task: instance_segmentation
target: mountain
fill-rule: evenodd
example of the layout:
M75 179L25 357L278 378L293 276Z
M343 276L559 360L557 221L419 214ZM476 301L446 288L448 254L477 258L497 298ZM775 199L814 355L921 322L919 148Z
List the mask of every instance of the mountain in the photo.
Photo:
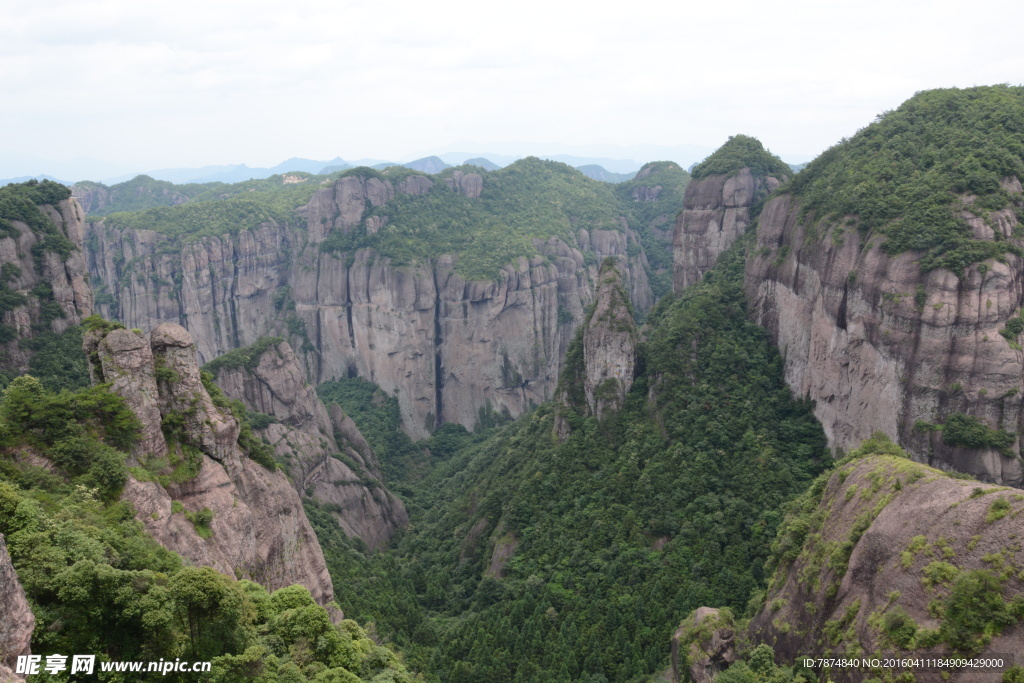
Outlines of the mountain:
M290 346L281 339L264 338L252 346L238 349L216 359L205 366L228 397L239 400L261 421L253 427L254 436L275 448L275 459L286 463L295 491L328 507L336 522L349 537L359 538L372 550L387 544L392 535L408 522L408 515L401 501L385 488L378 459L351 419L335 403L329 413L305 379L305 374Z
M420 171L431 174L437 174L450 166L435 156L431 156L408 162L400 165L413 170Z
M1018 538L1024 527L1017 519L1023 498L1017 490L965 480L912 461L883 434L879 432L822 476L795 503L779 530L768 564L773 573L767 591L753 600L744 619L731 610L702 607L683 621L673 638L672 680L708 681L725 670L740 680L861 680L887 675L895 680L974 681L981 672L953 664L956 659L993 658L1005 662L984 673L992 680L1010 681L1023 670L1004 655L1018 650L1024 638L1024 598L1021 593L1022 576L1013 568ZM846 659L848 663L822 664L828 659ZM885 653L884 658L864 657L865 653Z
M917 460L942 468L966 472L987 481L1018 486L1022 483L1019 437L1023 422L1020 293L1018 283L1023 272L1024 164L1024 87L995 86L922 92L814 160L768 201L760 215L756 245L747 266L746 286L751 312L785 353L787 381L795 393L811 398L834 448L848 451L877 430L889 434Z
M144 175L163 181L179 184L212 183L210 182L235 183L255 179L263 179L275 175L291 172L299 172L318 175L326 166L350 166L341 156L329 161L319 161L294 157L268 168L250 167L245 164L229 165L217 165L194 168L169 168L147 171ZM132 179L133 175L123 175L108 179L104 182L117 184Z
M600 181L615 183L626 181L632 179L636 174L635 172L625 173L613 173L605 169L599 165L594 164L590 165L577 166L576 168L587 176Z
M829 458L823 433L805 403L792 399L782 377L782 359L759 327L747 320L742 307L742 249L734 248L717 269L674 301L663 301L651 314L644 334L635 331L613 262L602 263L596 301L588 323L579 327L568 350L558 392L568 400L545 403L512 423L482 428L473 435L450 423L419 445L431 452L432 472L407 468L398 485L409 502L412 523L386 556L367 560L321 533L327 559L353 596L343 598L357 619L373 617L380 631L400 643L413 665L440 679L558 681L629 681L657 675L667 664L672 627L701 604L728 604L740 610L761 586L770 542L782 517L780 506L805 489ZM365 409L352 414L358 425L372 421ZM569 428L557 439L559 421Z
M83 256L84 214L67 187L47 180L30 182L0 187L0 240L5 246L0 252L0 349L0 381L4 385L15 376L30 370L54 389L86 381L85 364L74 358L74 349L82 343L73 328L93 311L93 297ZM66 353L68 345L73 350L71 357Z
M123 497L133 505L136 515L150 536L195 564L259 582L270 590L298 583L304 585L320 605L333 599L333 588L321 551L303 511L301 501L264 446L247 433L243 415L234 413L221 393L201 377L195 356L195 347L187 330L169 323L155 327L147 340L142 333L90 322L85 339L85 351L90 360L90 374L95 384L109 384L111 392L123 398L140 425L141 438L128 459L131 475L126 482ZM194 521L205 514L202 524Z
M0 186L23 183L32 180L41 181L46 180L64 185L69 185L72 183L65 182L51 176L44 174L33 176L23 176L12 178L0 179Z
M768 195L790 176L789 169L782 161L765 150L759 141L748 136L739 135L731 137L716 152L691 169L692 181L687 185L683 203L683 210L676 219L673 236L674 271L673 276L674 290L678 292L695 283L715 264L719 256L749 229Z
M0 421L0 598L12 605L0 618L0 668L16 653L96 652L108 657L212 660L212 679L412 681L403 661L427 682L619 683L967 680L962 667L822 666L807 657L992 658L1016 652L1024 639L1020 529L1020 460L1024 255L1024 87L923 91L796 172L753 138L737 134L688 172L676 161L649 162L624 183L599 182L566 164L529 157L492 171L454 166L433 174L400 166L347 169L327 178L296 170L261 179L184 188L148 178L121 188L83 185L82 200L107 202L85 227L77 200L52 182L0 187L5 342ZM1003 668L980 679L1016 682L1024 667ZM137 329L86 315L94 308Z
M82 181L71 186L72 194L78 201L87 215L103 215L123 211L141 210L161 206L174 206L185 203L215 186L214 184L199 184L177 185L165 180L157 180L147 175L140 175L128 181L109 186L89 181Z
M593 181L565 165L528 159L483 175L450 169L433 177L396 166L381 173L357 168L324 185L303 183L229 186L218 193L226 198L113 216L92 224L89 251L94 285L102 295L102 313L144 330L168 320L184 325L193 335L203 362L268 335L285 336L297 351L313 384L357 375L398 393L406 431L421 438L446 421L473 427L486 407L515 416L553 395L565 349L594 292L599 262L611 255L620 266L632 305L642 313L654 303L643 246L657 243L645 217L676 213L681 193L617 194L613 186ZM685 182L688 176L666 173L663 183Z
M485 170L490 171L498 170L503 167L483 157L476 157L474 158L467 159L460 164L462 165L472 165L477 166Z

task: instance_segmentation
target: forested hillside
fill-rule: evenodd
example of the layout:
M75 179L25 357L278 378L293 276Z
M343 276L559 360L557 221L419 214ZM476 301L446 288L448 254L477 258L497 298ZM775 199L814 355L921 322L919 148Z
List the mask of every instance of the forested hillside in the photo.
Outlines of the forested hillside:
M736 249L702 284L653 312L648 341L639 348L640 371L622 412L603 421L570 415L572 434L563 444L553 436L554 406L545 404L511 424L475 435L448 429L423 444L432 454L436 467L427 477L401 482L410 499L412 524L389 553L367 558L311 512L340 594L356 618L371 620L405 650L414 663L441 681L630 681L665 668L672 628L700 604L728 604L741 611L763 589L765 560L785 502L802 490L827 463L824 437L806 405L793 401L781 380L781 360L759 328L746 321L741 285L742 249ZM368 420L365 414L351 412L357 423Z
M31 375L14 379L0 400L0 533L29 600L37 624L30 644L35 655L79 653L97 655L100 661L169 660L213 661L211 681L305 681L327 672L338 680L368 680L382 673L397 682L414 680L392 652L377 646L353 620L334 625L325 609L314 602L308 589L297 585L269 592L260 585L187 564L144 532L130 503L120 497L129 476L128 451L139 440L140 424L123 400L103 385L75 391L49 392ZM153 675L151 680L194 680L194 675ZM190 520L199 529L210 521L198 514ZM122 680L101 675L96 680Z

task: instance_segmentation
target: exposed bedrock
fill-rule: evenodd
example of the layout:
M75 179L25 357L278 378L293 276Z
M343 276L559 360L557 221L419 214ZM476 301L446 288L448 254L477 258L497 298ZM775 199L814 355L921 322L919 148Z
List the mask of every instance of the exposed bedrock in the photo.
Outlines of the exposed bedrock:
M319 244L331 230L349 231L362 222L371 233L387 218L369 213L398 192L423 193L431 180L415 175L394 186L388 181L350 176L317 191L308 205L299 210L303 225L264 224L258 228L177 245L164 235L142 230L117 231L103 223L89 224L89 271L99 291L99 313L147 331L164 321L185 326L195 341L201 364L267 335L285 336L296 351L311 383L357 375L377 383L388 393L397 391L406 430L420 438L442 422L457 422L472 429L486 404L515 416L553 395L566 347L595 294L599 262L610 256L616 261L633 307L645 311L653 302L638 236L626 227L621 231L580 228L572 245L558 238L534 242L539 255L506 265L494 280L467 281L457 273L454 257L442 256L417 265L397 266L368 248L349 253L320 251ZM453 189L471 197L480 190L472 173L450 179Z
M408 523L408 515L402 502L384 486L377 457L352 420L334 403L329 412L306 381L304 371L290 346L284 341L267 347L252 367L243 366L219 369L216 376L217 383L228 396L242 400L250 410L270 415L277 420L256 431L257 435L272 443L278 457L286 461L293 485L300 495L305 494L327 505L345 533L362 539L371 550L386 544L397 529Z
M1020 433L1022 426L1021 392L1024 350L1000 334L1024 302L1024 261L1013 255L968 267L961 278L942 268L922 273L912 251L889 257L881 248L881 239L839 226L817 224L812 235L801 221L799 200L783 194L769 201L759 219L757 243L747 261L745 284L751 317L766 327L785 358L785 379L796 395L809 397L833 447L849 450L878 429L887 433L920 460L941 468L962 471L989 482L1021 486ZM923 423L941 424L956 413L973 417L989 428L1014 434L1013 443L1005 448L969 447L942 431L928 430ZM988 222L1010 240L1017 222L1011 210L991 212ZM978 238L991 238L993 229L979 218L967 216Z
M134 505L137 518L157 541L195 565L211 567L232 577L253 579L271 590L296 583L306 586L321 605L332 599L333 589L321 548L303 510L300 498L282 471L272 471L250 459L238 444L239 426L229 409L217 407L201 381L193 342L187 330L174 324L159 324L147 340L141 332L122 330L87 332L84 343L94 382L112 382L112 391L124 397L143 425L142 442L133 452L129 464L135 467L125 486L123 497Z

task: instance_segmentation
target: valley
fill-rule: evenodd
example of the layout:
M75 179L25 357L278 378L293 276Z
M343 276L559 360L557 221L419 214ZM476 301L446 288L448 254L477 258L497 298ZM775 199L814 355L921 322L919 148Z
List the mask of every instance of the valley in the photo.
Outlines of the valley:
M796 171L751 137L736 134L688 172L673 162L648 162L631 178L596 179L565 164L528 157L504 166L342 168L323 174L290 169L262 180L177 184L141 176L120 184L31 182L0 187L0 597L0 681L24 654L95 653L110 661L183 657L214 662L210 680L478 683L567 683L1024 680L1024 660L989 671L806 667L804 657L991 655L1024 652L1024 496L1021 464L1024 376L1024 87L994 86L921 92Z

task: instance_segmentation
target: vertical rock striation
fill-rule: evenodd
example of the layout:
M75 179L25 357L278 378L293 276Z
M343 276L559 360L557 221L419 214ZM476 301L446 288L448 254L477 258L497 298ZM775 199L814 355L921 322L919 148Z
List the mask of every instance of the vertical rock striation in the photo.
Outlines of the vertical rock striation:
M402 502L383 485L377 458L351 419L335 404L329 413L314 391L305 381L305 373L290 346L285 341L279 341L254 352L249 364L211 364L218 385L229 396L243 401L249 409L271 416L277 420L255 431L272 444L278 456L285 460L295 489L327 505L345 533L362 539L371 550L386 544L397 529L408 523L408 515Z
M733 174L715 174L691 182L686 188L683 210L676 219L673 237L673 258L674 262L673 287L676 293L697 282L716 264L719 255L730 247L752 225L752 208L782 183L786 176L755 175L748 166Z
M17 218L7 220L11 229L0 233L0 263L3 269L1 288L6 292L0 310L5 332L0 343L3 354L0 367L17 372L27 372L32 350L17 342L37 335L41 331L60 333L92 313L93 301L83 249L84 215L77 201L67 198L37 207L43 221L51 224L48 232Z
M609 263L603 267L600 275L597 299L593 312L584 329L583 336L583 351L585 368L584 393L589 411L600 420L622 408L627 394L635 377L637 332L627 298L624 293L618 271Z
M0 681L15 680L19 681L23 679L13 673L18 656L30 654L30 644L35 625L35 618L29 604L24 590L19 582L6 547L4 536L0 533L0 605L2 609L0 613Z
M398 394L405 427L413 437L423 437L442 422L457 422L472 429L486 404L514 415L552 397L568 342L594 297L599 263L609 256L616 261L633 305L642 311L654 303L638 236L626 227L621 231L579 226L574 244L558 238L533 241L540 255L506 265L494 280L467 281L456 272L454 259L444 255L416 265L397 266L371 249L333 253L320 250L320 244L331 231L350 232L358 225L373 233L388 222L381 209L396 193L423 194L435 181L414 175L396 185L387 180L352 175L319 189L299 212L299 225L266 223L255 229L178 244L164 235L144 230L117 230L102 222L90 224L89 266L92 279L103 295L99 313L147 331L164 321L178 323L190 331L202 363L268 335L286 336L296 350L311 383L358 375ZM482 192L479 174L456 174L446 180L452 189L473 200Z
M597 299L592 310L567 357L565 370L560 381L557 401L562 405L556 418L555 432L562 440L568 436L570 429L565 411L570 410L582 416L595 416L599 421L621 409L636 374L636 349L638 335L627 297L623 289L621 279L613 261L609 260L603 264L600 272Z
M760 215L756 246L747 262L745 286L752 317L767 328L785 358L785 378L795 394L811 398L831 444L847 451L880 429L890 435L920 460L939 467L961 471L991 482L1022 485L1019 436L1007 450L949 444L941 432L915 429L921 423L940 423L953 413L968 414L988 427L1016 434L1024 428L1021 397L1024 354L999 333L1024 302L1024 259L1013 255L966 269L962 277L942 268L923 273L917 263L920 253L885 254L879 240L839 224L812 224L802 219L800 199L787 193L771 200ZM1004 239L1012 239L1017 223L1014 213L1006 210L989 214ZM980 235L984 222L971 218Z
M271 590L296 583L306 586L321 605L332 599L333 588L321 550L297 494L281 471L271 471L247 457L238 443L239 425L229 410L217 406L201 380L190 333L176 324L158 325L147 342L139 331L95 329L87 333L84 343L94 381L112 382L112 390L124 397L143 425L143 445L133 453L135 467L122 495L135 507L137 518L157 541L197 565L212 567L233 577L253 579Z

